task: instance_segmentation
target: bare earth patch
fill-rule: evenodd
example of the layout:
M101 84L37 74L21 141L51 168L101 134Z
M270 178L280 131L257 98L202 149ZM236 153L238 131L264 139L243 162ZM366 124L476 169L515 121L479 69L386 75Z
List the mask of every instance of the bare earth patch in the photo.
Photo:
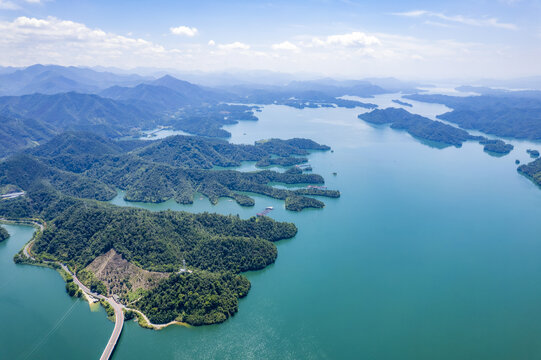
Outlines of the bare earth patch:
M123 298L129 292L140 288L147 290L152 288L157 285L160 280L169 276L171 274L165 273L148 271L130 263L113 249L96 258L88 265L86 269L92 271L96 277L106 285L108 290L109 294L115 294Z

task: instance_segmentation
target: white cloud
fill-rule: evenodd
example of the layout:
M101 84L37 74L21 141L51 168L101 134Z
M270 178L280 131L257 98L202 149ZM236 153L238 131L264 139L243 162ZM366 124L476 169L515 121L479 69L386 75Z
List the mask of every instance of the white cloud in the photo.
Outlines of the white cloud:
M312 38L312 45L325 47L328 46L356 47L365 47L373 45L379 45L380 41L377 37L360 32L352 32L352 33L337 35L331 35L323 38L317 37Z
M38 4L42 2L41 0L25 0L25 2L33 4Z
M14 3L11 1L0 0L0 10L16 10L21 8L15 3Z
M280 43L274 44L272 45L272 49L275 50L280 50L297 51L299 48L294 44L288 41L285 41Z
M6 64L56 63L61 64L96 65L97 60L103 64L136 61L137 58L153 58L157 60L167 52L164 47L139 38L128 37L106 32L100 29L92 29L81 23L49 17L43 19L24 17L17 18L12 21L0 21L0 62Z
M236 42L231 43L227 44L219 44L218 47L219 49L224 50L249 50L250 48L251 47L247 44L236 41Z
M169 68L173 66L180 70L220 71L235 68L247 70L262 69L292 72L312 72L324 75L361 76L404 76L414 78L425 76L492 76L500 74L504 68L508 76L526 74L539 68L537 59L541 58L541 48L522 48L517 45L470 43L451 40L433 40L395 34L360 32L326 36L306 34L297 36L271 46L235 42L218 44L214 41L178 44L176 48L166 48L162 45L128 35L115 34L77 22L58 19L53 17L43 18L20 17L10 21L0 21L0 65L23 66L40 63L87 66L114 66L124 68L142 67ZM426 18L422 21L438 20L443 24L457 25L457 23L434 18Z
M183 26L179 26L177 27L171 27L170 29L171 33L175 35L192 37L198 34L198 29L194 27Z
M393 15L407 17L433 17L450 22L458 23L467 25L471 26L484 27L492 27L504 29L509 30L517 30L517 25L509 23L504 23L500 22L498 18L473 18L467 17L460 15L456 15L450 16L443 13L434 12L425 10L416 10L405 12L393 13Z

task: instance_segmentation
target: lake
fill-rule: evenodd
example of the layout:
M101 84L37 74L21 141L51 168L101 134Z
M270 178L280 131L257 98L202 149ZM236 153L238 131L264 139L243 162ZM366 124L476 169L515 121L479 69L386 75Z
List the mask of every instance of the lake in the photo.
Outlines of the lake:
M300 230L295 238L278 243L278 258L276 263L261 271L246 273L253 286L248 296L240 301L239 312L223 324L195 328L169 327L160 331L144 330L131 321L126 324L113 359L390 359L432 360L437 359L541 359L541 190L516 172L515 160L530 161L526 148L541 148L541 144L511 140L515 148L507 157L492 157L476 142L466 142L462 148L432 146L386 126L372 126L356 118L364 109L325 108L301 110L283 106L264 106L257 122L244 122L226 127L235 143L249 143L264 138L306 137L331 146L334 152L314 152L308 157L315 173L325 176L327 188L341 190L340 199L323 199L326 208L295 213L284 210L283 201L255 195L256 207L245 208L225 199L215 206L197 196L193 205L125 203L121 194L111 202L118 205L139 206L154 210L170 209L240 214L245 219L271 205L273 219L294 222ZM0 319L0 357L12 359L72 358L97 359L101 353L113 328L102 309L92 313L86 303L67 297L61 277L51 269L13 264L12 257L29 240L34 229L22 226L6 226L12 237L0 245ZM404 100L414 105L406 110L430 117L449 110L445 106ZM362 101L400 108L391 101L400 97L395 93ZM253 163L247 163L242 170L253 170Z

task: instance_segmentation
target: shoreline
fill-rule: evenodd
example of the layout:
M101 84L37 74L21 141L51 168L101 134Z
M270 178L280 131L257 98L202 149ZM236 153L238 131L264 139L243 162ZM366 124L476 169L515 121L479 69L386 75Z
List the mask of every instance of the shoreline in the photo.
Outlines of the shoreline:
M28 262L22 261L21 264L32 265L36 266L47 267L57 271L66 282L66 280L59 271L64 271L75 279L75 283L90 306L99 303L99 297L94 296L90 290L81 286L81 283L75 275L69 269L66 265L59 262L55 262L38 260L31 255L31 248L36 238L46 227L46 223L40 219L18 220L0 218L0 223L12 224L17 225L31 226L37 229L33 236L15 256L22 254L21 260L25 258L34 262ZM175 320L165 324L153 324L144 313L137 309L130 308L121 303L117 303L123 311L123 315L127 311L131 311L139 315L145 322L138 321L139 325L144 328L156 330L160 330L173 325L183 326L189 328L193 325ZM61 268L57 268L51 264L57 264ZM104 298L108 299L107 297L102 295Z

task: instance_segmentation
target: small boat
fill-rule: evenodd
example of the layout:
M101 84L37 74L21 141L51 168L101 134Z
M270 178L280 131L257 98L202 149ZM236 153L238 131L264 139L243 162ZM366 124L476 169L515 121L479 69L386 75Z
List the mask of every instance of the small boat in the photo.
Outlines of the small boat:
M268 208L267 206L265 210L273 210L273 207L272 206L268 206Z

